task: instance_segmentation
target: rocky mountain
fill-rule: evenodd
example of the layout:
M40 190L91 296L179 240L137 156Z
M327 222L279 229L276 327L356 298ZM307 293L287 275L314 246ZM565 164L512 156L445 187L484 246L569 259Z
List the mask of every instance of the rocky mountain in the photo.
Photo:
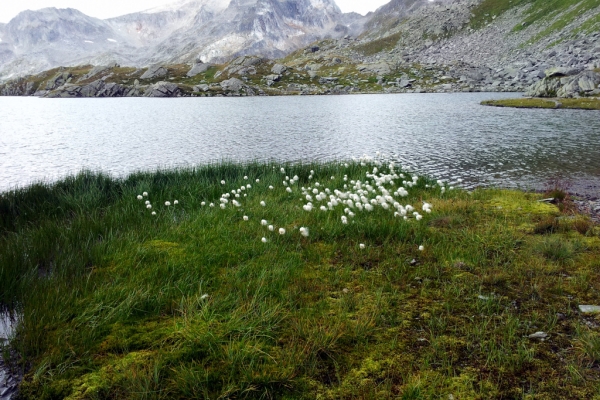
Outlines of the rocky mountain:
M104 21L90 19L80 25L92 36L110 43L103 53L90 54L87 62L96 66L56 69L0 86L0 95L41 95L55 97L154 96L200 96L369 93L386 92L525 91L536 95L595 96L600 95L600 5L597 0L563 0L559 3L527 0L393 0L365 17L354 14L342 14L332 0L188 0L172 6ZM20 50L4 41L12 21L3 30L0 57L9 58ZM49 51L40 40L39 54ZM70 65L81 65L81 56ZM30 39L27 46L35 46L36 40Z
M105 20L90 17L76 10L49 8L21 13L3 27L0 46L0 76L7 77L37 72L58 66L85 64L99 65L111 61L132 66L143 66L154 63L190 62L196 60L223 62L239 55L254 54L269 57L279 57L323 37L341 37L348 34L358 34L362 29L364 18L357 14L343 14L333 0L183 0L168 6Z

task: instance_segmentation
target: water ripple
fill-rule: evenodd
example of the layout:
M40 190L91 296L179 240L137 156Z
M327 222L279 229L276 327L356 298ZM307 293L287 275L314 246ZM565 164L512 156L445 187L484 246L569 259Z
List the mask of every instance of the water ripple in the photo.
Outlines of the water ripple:
M539 187L553 177L600 181L600 112L557 110L523 110L483 107L478 104L483 99L511 97L515 94L413 94L309 97L178 99L66 99L0 98L0 191L41 180L53 180L83 169L101 170L117 175L161 167L195 165L224 159L241 161L278 159L291 162L348 158L381 151L393 155L402 163L437 178L450 179L464 178L471 186L486 184L505 186Z

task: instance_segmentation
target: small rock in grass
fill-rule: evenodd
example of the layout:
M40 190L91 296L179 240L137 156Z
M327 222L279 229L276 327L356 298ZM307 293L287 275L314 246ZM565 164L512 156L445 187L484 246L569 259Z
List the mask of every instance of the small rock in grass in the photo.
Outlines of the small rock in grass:
M579 305L579 308L582 313L600 313L600 306L590 305Z
M544 340L544 339L548 338L549 335L547 333L539 331L540 332L537 332L528 336L531 339L540 339Z

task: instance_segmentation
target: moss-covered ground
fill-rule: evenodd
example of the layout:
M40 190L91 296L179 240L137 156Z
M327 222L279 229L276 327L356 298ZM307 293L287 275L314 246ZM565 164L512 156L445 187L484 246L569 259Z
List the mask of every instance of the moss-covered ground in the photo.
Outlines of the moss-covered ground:
M376 161L298 165L263 164L206 166L188 170L136 173L122 180L88 172L51 185L40 184L0 195L0 302L17 309L22 319L12 346L21 353L27 372L20 394L22 399L234 399L587 399L600 398L600 316L580 314L578 304L600 305L600 231L584 217L559 211L557 206L540 202L541 195L508 190L453 190L423 178L415 178ZM544 340L528 338L538 330L548 335ZM308 194L315 208L307 212ZM354 194L365 197L349 204ZM226 205L220 198L230 192Z
M554 99L532 98L507 99L497 100L491 100L482 102L483 105L502 107L529 108L560 109L562 108L567 109L600 110L600 98L586 97L582 97L580 98L561 98Z

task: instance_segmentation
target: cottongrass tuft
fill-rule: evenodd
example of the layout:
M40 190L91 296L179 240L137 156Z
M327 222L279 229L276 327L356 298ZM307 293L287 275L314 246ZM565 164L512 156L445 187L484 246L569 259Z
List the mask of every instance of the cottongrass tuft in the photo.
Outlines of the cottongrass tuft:
M267 243L267 239L264 237L263 236L261 240L262 242L263 243Z
M174 200L174 203L172 204L177 205L179 204L179 201L178 200Z
M305 227L301 227L299 230L302 236L307 237L309 236L309 229Z
M142 195L138 195L137 198L138 200L142 200L143 198L143 196Z
M263 220L265 219L261 220L261 225L263 226L267 226L268 224L267 220Z
M169 201L166 201L165 203L165 207L166 205L167 207L172 205L171 204Z
M148 197L148 192L143 192L142 196L144 197Z
M265 201L261 201L260 204L261 206L265 207L266 205Z
M273 225L269 225L268 228L269 231L274 231L274 226Z
M423 245L420 245L418 249L420 250L418 251L424 251L424 249L425 249Z
M147 204L149 205L146 205L147 210L148 209L152 209L152 205L151 204Z
M248 221L249 219L249 217L245 215L244 214L243 219L244 221Z
M361 243L360 245L359 243L359 248L361 249L365 249L366 245L365 247L365 244Z
M281 228L280 227L279 232L280 235L284 235L286 232L287 231L283 228Z

